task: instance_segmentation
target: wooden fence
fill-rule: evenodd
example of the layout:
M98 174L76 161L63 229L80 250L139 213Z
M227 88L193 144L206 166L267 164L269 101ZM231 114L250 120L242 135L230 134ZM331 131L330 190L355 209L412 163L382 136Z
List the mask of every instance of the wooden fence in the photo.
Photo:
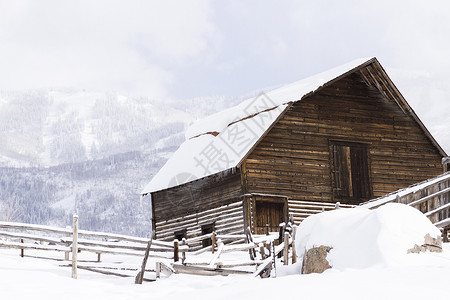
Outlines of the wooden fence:
M0 246L10 248L24 249L47 250L65 252L72 252L73 233L75 226L72 229L41 225L9 222L0 222L0 237L8 238L11 240L0 240ZM104 253L141 256L147 245L149 239L124 235L82 230L78 230L78 250L100 254ZM173 244L168 242L154 241L152 249L153 252L173 252ZM42 233L40 234L30 234L30 231ZM20 242L13 242L19 238ZM12 230L7 232L3 229Z
M450 228L450 171L435 178L409 187L399 191L363 204L365 206L372 208L378 207L386 203L393 202L406 204L416 208L425 214L431 221L434 225L443 230L444 241L448 243L448 232Z
M72 253L71 264L61 265L72 268L72 277L77 279L77 269L84 269L101 273L121 276L120 273L108 271L99 271L99 265L79 265L77 257L78 252L89 252L98 254L96 263L101 263L101 254L128 255L144 257L141 270L135 280L141 282L146 268L147 257L153 257L159 260L154 270L146 270L156 272L156 278L162 273L184 273L208 275L251 274L265 276L274 264L276 256L283 254L283 263L287 264L290 259L294 263L296 259L295 249L293 241L295 234L287 232L281 237L277 232L269 235L257 235L253 236L248 229L246 234L236 235L223 235L212 233L180 241L176 240L172 243L144 238L115 234L82 230L78 230L78 216L74 216L72 228L62 228L49 226L9 222L0 222L0 247L20 249L20 254L22 258L28 250L54 251L63 252L65 256L60 259L69 261ZM241 259L246 255L240 255L238 260L226 260L226 254L239 252L248 252L248 259ZM192 246L205 239L211 239L211 245L200 250ZM247 267L247 270L239 270L239 267ZM248 270L248 266L253 267L252 271ZM132 269L139 272L138 267ZM170 260L174 262L169 265Z
M101 262L101 254L128 255L142 257L147 247L149 239L124 235L82 230L78 230L78 216L74 215L72 228L63 228L50 226L20 223L10 222L0 222L0 247L20 249L20 255L23 257L28 250L52 251L63 252L64 256L61 260L69 261L70 254L72 254L71 264L62 266L72 266L72 277L77 278L77 268L94 270L93 265L88 266L84 265L78 266L77 254L80 252L89 252L97 254L97 262ZM149 255L154 257L165 258L173 252L173 244L168 242L154 241L152 251ZM117 275L111 272L103 272L112 274Z
M187 240L183 239L181 243L182 246L194 244L200 240L211 239L212 245L189 253L189 257L186 257L186 252L182 253L181 261L177 254L174 255L174 263L171 268L172 272L202 275L250 274L257 276L268 277L273 266L276 273L276 257L282 258L281 261L286 266L290 261L294 264L297 260L295 245L295 238L296 226L294 226L288 231L281 227L279 233L274 233L266 235L252 235L248 227L245 234L241 235L219 235L214 232L212 233ZM248 259L241 258L236 261L220 259L225 253L248 252ZM156 271L158 277L163 268L167 271L170 267L159 264ZM199 257L199 255L209 251L213 254L211 257ZM254 267L252 271L239 269L236 267ZM179 242L175 240L174 251L176 252Z

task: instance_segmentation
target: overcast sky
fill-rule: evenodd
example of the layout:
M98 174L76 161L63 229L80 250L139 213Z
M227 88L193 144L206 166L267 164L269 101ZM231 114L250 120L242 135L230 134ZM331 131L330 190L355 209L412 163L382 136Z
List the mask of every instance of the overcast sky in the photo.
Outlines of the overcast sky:
M0 88L4 90L30 88L51 88L70 87L166 97L184 98L215 95L239 95L262 88L294 81L360 57L377 57L385 68L420 76L443 79L450 64L450 6L449 1L360 1L240 1L115 1L107 0L45 1L0 0Z
M410 103L426 117L434 113L429 108L440 104L448 108L450 54L450 0L406 1L383 0L373 1L350 0L332 1L309 0L289 1L157 1L141 0L114 1L80 0L73 1L53 0L0 0L0 90L11 90L37 88L71 88L101 91L114 91L130 95L142 95L160 99L181 99L219 95L237 96L265 88L295 81L361 57L377 57Z

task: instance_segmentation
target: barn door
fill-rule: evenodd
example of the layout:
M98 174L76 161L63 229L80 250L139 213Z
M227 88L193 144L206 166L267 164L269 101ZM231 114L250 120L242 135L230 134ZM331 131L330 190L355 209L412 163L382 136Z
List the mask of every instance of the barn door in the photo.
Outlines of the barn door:
M273 198L259 197L255 197L253 203L254 207L253 212L253 230L255 234L266 234L268 229L269 232L279 232L279 224L287 221L287 202L286 198Z
M350 143L336 142L332 144L333 168L334 178L334 194L335 200L346 200L352 203L358 203L371 197L371 190L369 176L369 171L367 153L367 145L356 143Z
M245 228L250 227L253 234L266 234L268 229L269 232L279 232L279 223L287 222L288 218L288 197L283 195L273 195L254 193L244 195L243 207L244 211L244 220Z
M270 232L278 232L280 223L285 222L284 211L284 203L263 201L256 201L256 223L255 234L265 234L267 230L267 224Z

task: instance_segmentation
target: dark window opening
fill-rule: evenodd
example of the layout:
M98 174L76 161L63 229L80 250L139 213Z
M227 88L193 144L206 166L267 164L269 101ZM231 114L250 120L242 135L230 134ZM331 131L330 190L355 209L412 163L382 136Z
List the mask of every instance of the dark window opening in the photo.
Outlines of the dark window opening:
M215 231L215 223L210 223L201 226L202 235L204 235L212 233ZM212 245L212 241L211 238L206 238L202 240L202 247L204 248L209 246Z
M175 239L176 239L180 241L182 241L183 238L187 238L187 231L186 229L182 229L182 230L175 231L174 235Z
M348 200L349 202L358 203L364 200L368 200L371 196L371 191L369 177L369 173L367 151L367 145L363 144L354 143L334 142L332 145L333 166L334 180L334 195L337 200Z

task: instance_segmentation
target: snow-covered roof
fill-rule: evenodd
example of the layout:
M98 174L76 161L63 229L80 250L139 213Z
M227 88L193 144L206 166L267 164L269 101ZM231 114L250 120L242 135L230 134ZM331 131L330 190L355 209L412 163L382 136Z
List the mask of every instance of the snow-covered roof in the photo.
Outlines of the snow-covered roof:
M176 186L238 166L264 134L280 116L291 102L299 101L305 96L315 91L330 82L362 66L370 63L376 59L362 58L318 74L246 100L238 105L212 115L194 123L186 132L186 140L147 185L142 189L141 194L146 194Z

